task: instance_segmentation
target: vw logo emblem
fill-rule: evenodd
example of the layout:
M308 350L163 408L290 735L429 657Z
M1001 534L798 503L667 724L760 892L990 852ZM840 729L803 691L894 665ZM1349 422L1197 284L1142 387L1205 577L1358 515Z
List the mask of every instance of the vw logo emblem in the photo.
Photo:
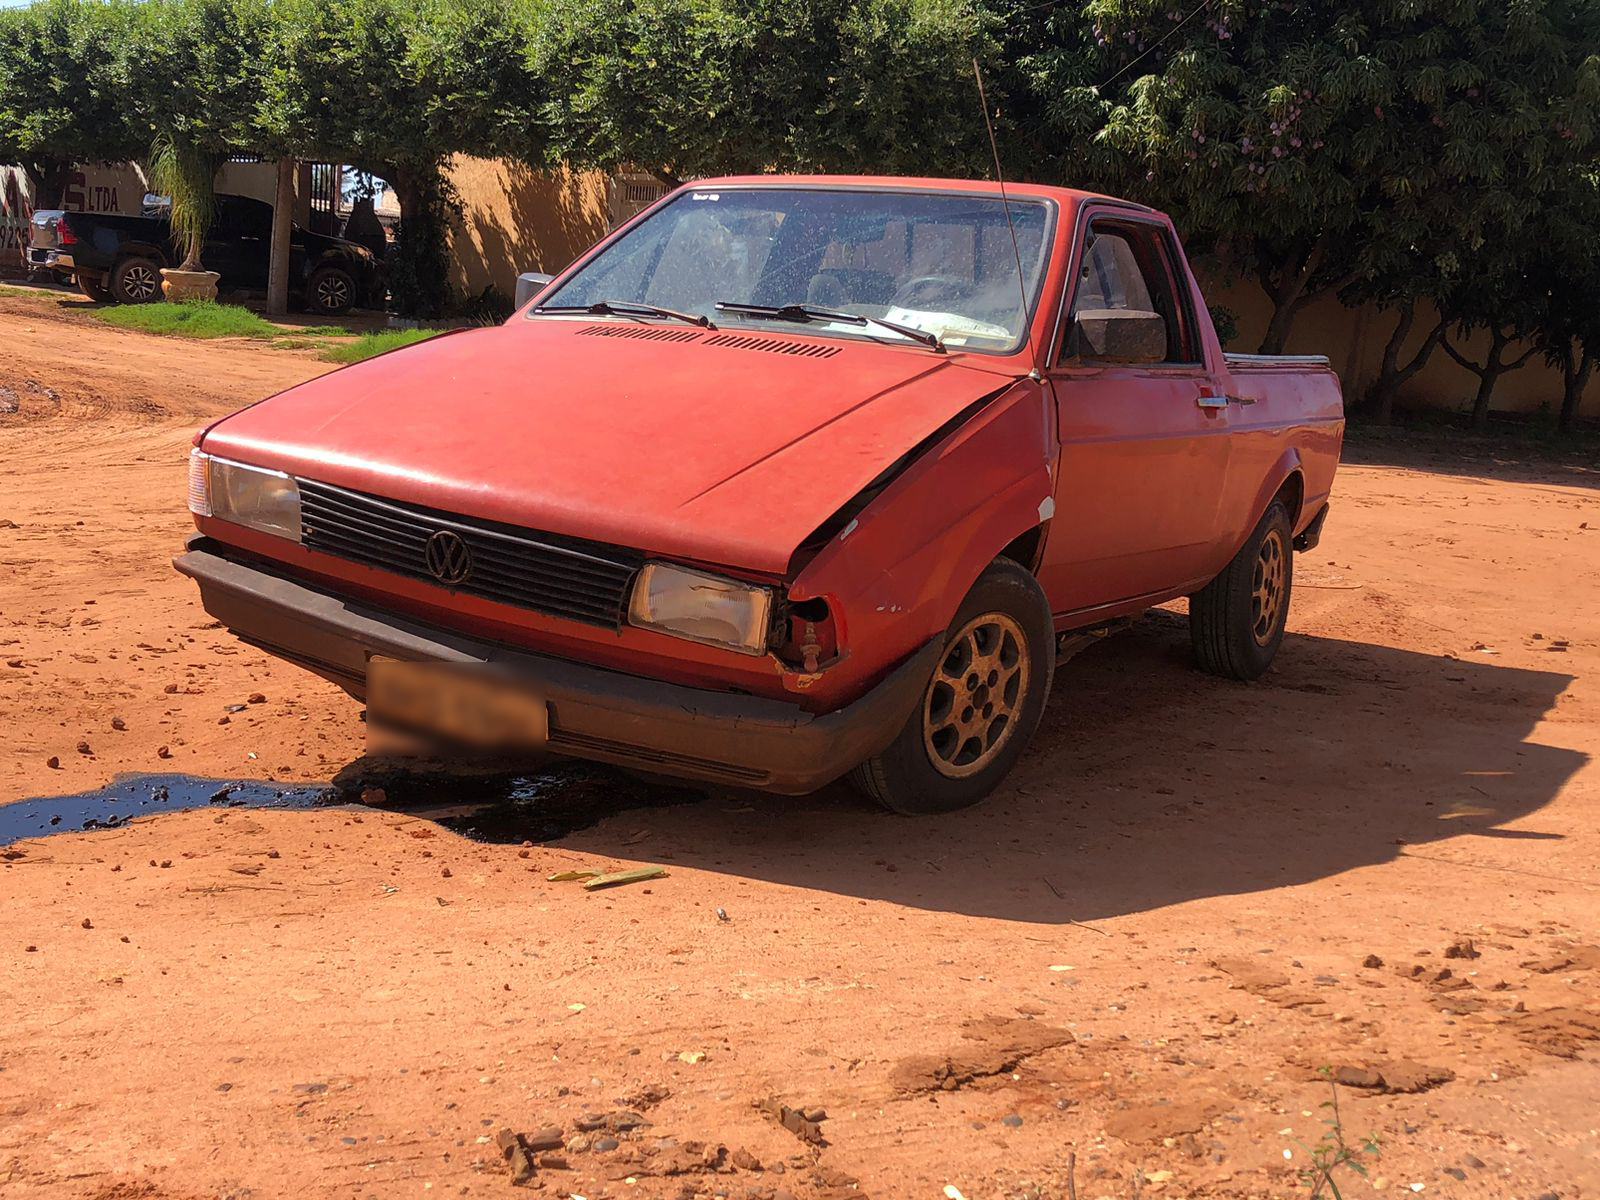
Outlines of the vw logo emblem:
M473 565L471 549L460 535L450 530L438 530L428 539L424 551L425 564L430 574L442 583L459 584L470 576Z

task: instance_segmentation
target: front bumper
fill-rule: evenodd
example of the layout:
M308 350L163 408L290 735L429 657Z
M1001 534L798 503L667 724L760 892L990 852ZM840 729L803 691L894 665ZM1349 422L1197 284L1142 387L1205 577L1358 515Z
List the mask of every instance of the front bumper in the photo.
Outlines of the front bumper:
M364 697L368 659L374 654L417 661L492 662L534 679L549 702L549 752L695 780L801 795L831 782L890 743L920 701L941 646L934 640L898 666L870 691L843 709L819 715L778 700L705 690L628 675L448 631L286 578L259 564L228 557L222 544L200 537L173 564L198 583L205 609L242 639L338 683L358 699Z

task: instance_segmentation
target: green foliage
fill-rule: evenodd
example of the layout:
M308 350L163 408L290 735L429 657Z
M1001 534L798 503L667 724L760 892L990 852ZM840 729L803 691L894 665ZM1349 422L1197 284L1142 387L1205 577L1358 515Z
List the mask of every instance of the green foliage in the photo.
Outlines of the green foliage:
M971 61L991 55L993 16L969 0L815 0L811 4L774 6L751 0L553 0L542 10L531 52L534 72L543 84L539 137L550 159L604 167L632 164L653 168L668 181L712 174L810 170L897 173L986 171L987 151L972 81Z
M111 162L136 157L149 141L137 135L129 119L125 62L121 56L132 12L125 3L93 5L73 0L40 0L25 8L0 10L0 162L21 164L38 190L41 207L57 206L68 170L76 162Z
M1337 1175L1344 1170L1365 1179L1367 1174L1364 1158L1378 1156L1380 1145L1376 1136L1369 1134L1359 1147L1353 1147L1346 1140L1339 1107L1338 1088L1333 1082L1331 1069L1323 1067L1318 1072L1329 1079L1330 1099L1320 1106L1328 1115L1321 1121L1325 1128L1323 1136L1314 1147L1300 1143L1311 1164L1299 1172L1299 1180L1309 1191L1311 1200L1342 1200L1342 1193L1338 1185Z
M348 365L417 343L436 335L438 330L412 329L363 334L353 341L327 346L318 356L325 361Z
M157 135L148 162L149 183L154 191L170 198L170 224L175 241L183 253L180 270L197 271L202 269L201 256L205 241L214 222L216 212L214 182L221 157L163 132Z
M530 73L528 9L487 0L282 0L273 6L274 34L265 48L262 88L256 112L257 145L270 153L350 163L392 184L402 207L391 287L400 311L419 316L437 316L448 305L446 221L449 203L440 170L451 153L541 155L536 122L531 119L540 86Z
M1007 177L1121 193L1171 212L1214 276L1257 279L1275 310L1261 349L1282 349L1300 312L1318 296L1382 305L1395 315L1379 388L1385 403L1437 346L1456 355L1465 330L1532 337L1577 388L1600 343L1590 308L1567 298L1594 294L1600 217L1588 201L1600 156L1600 5L1588 0L1217 0L1204 6L1160 0L818 0L788 5L728 0L43 0L25 9L0 11L0 161L20 161L50 204L72 163L137 158L156 140L215 158L236 152L350 163L393 185L403 210L391 276L401 310L425 316L447 311L448 159L457 153L652 171L667 182L709 174L808 171L987 176L993 168L971 72L981 62ZM1478 363L1481 406L1515 356ZM1444 310L1448 329L1412 328L1430 306Z
M1097 136L1122 190L1178 213L1196 243L1244 265L1259 279L1278 310L1264 350L1280 350L1294 316L1313 297L1344 288L1353 298L1400 302L1445 291L1451 275L1492 241L1512 241L1573 159L1592 152L1600 11L1595 5L1487 0L1366 0L1330 5L1220 1L1186 26L1168 0L1094 0L1087 6L1109 70L1134 67L1105 97L1105 125Z
M121 52L132 124L147 147L163 134L177 144L219 157L255 149L258 141L257 110L263 90L263 56L281 28L269 0L144 0L133 5Z
M261 339L274 337L283 331L245 308L208 301L192 302L113 306L98 309L91 313L94 318L119 328L153 334L200 339L232 337Z

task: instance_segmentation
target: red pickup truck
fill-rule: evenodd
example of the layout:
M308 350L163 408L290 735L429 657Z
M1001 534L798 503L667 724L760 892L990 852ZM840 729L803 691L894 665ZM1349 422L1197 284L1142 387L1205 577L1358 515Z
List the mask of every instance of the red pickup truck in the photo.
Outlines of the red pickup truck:
M896 812L958 809L990 793L1024 751L1051 689L1060 639L1187 595L1197 665L1236 680L1260 676L1280 648L1291 591L1292 551L1315 545L1326 515L1344 427L1340 385L1324 359L1225 355L1168 217L1137 204L1066 189L930 179L757 177L705 180L680 188L596 245L501 326L449 334L310 381L216 422L195 437L189 495L198 532L175 566L198 582L206 609L245 640L329 678L400 724L448 736L486 730L526 748L713 783L801 794L845 775Z

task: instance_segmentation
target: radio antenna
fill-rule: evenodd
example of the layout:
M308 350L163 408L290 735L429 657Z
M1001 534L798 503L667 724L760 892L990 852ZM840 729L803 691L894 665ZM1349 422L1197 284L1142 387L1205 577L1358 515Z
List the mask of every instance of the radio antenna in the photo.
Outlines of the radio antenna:
M1017 233L1010 209L1004 181L997 141L986 98L983 78L979 62L975 56L973 64L975 78L993 158L995 179L998 185L1013 248L1021 303L1020 318L1023 323L1023 348L1027 345L1030 333L1026 279L1022 263Z

